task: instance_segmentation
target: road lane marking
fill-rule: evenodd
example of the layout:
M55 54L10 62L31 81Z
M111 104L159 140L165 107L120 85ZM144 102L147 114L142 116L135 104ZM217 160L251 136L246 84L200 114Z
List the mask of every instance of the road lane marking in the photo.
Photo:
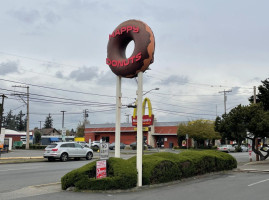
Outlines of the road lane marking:
M0 172L13 171L27 170L30 170L40 168L38 167L31 167L29 168L20 168L12 169L8 169L0 170Z
M250 184L249 186L248 184L249 187L254 185L268 181L269 181L269 179L266 179L264 180Z

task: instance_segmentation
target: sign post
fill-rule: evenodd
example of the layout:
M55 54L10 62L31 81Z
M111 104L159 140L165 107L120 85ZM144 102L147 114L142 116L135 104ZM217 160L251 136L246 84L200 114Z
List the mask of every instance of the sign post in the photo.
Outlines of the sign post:
M100 143L100 160L105 160L109 159L109 143L102 143L104 142Z
M188 151L188 141L189 137L187 133L186 136L186 145Z
M252 162L252 148L250 144L248 144L248 149L250 162Z
M97 161L96 164L96 179L106 178L105 177L107 176L106 171L106 160L100 160L102 161Z
M96 179L98 179L105 178L107 175L106 171L107 169L107 164L106 160L109 159L109 143L106 143L100 142L100 161L97 161L96 164Z

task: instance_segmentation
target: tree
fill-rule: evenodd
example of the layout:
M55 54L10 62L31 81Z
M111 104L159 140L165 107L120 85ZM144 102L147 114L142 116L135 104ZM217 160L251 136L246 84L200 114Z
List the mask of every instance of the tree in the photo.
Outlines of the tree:
M268 78L263 81L261 81L262 83L262 85L258 86L258 91L259 91L257 95L256 96L256 102L258 103L262 103L262 104L264 108L264 110L269 111L269 80ZM249 99L249 100L252 104L254 102L254 98L252 95Z
M10 110L5 118L3 125L3 127L7 128L5 129L16 130L15 115L13 115L12 110Z
M53 120L50 114L46 117L46 118L45 122L43 126L43 128L52 128L53 126Z
M203 146L205 140L209 139L209 141L216 139L219 139L220 137L219 133L214 130L214 128L215 126L213 121L207 120L194 120L196 121L191 121L186 124L187 123L180 124L177 131L178 137L186 136L187 133L191 139L192 138L197 141L198 145L199 146Z
M252 150L257 154L260 156L261 160L265 160L269 155L269 149L265 150L265 148L264 147L259 150L255 148L255 143L257 138L260 138L264 140L264 139L269 137L269 111L265 111L263 105L264 104L253 104L249 106L248 105L247 110L245 122L246 122L246 127L249 132L248 139L252 140ZM265 152L267 154L263 155L261 151Z
M39 144L41 140L41 135L40 131L37 130L34 132L35 144Z
M222 138L222 140L227 140L225 139L231 140L235 140L240 147L242 143L242 142L246 137L247 132L246 128L245 119L246 107L239 105L238 106L232 109L228 114L223 114L222 119L219 117L217 117L215 123L215 130L219 132Z
M85 124L80 122L79 123L77 127L76 137L84 137Z
M18 115L17 114L15 118L16 130L19 131L25 131L25 128L26 130L25 121L21 118L26 114L21 113L23 112L21 110Z

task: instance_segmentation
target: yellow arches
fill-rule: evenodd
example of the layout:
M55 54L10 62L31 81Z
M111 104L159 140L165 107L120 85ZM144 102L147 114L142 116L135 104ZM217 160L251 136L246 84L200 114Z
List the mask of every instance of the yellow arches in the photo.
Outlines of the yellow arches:
M147 116L151 117L152 115L152 107L151 102L149 98L145 98L143 101L142 108L142 112L143 116L145 115L146 103L148 103L148 111L149 115ZM137 109L135 106L133 113L133 117L134 119L137 115ZM134 104L137 105L137 102Z

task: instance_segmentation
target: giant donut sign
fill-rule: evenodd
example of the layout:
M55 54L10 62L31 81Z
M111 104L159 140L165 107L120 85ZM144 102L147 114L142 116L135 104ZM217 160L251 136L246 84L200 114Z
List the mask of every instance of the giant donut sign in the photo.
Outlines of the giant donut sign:
M154 59L155 41L153 33L148 25L141 21L135 20L129 20L122 23L109 35L109 39L107 47L107 54L106 63L114 73L118 76L128 78L132 78L136 76L140 71L144 72L153 61ZM127 59L125 53L127 45L133 40L135 45L134 50L131 56Z

